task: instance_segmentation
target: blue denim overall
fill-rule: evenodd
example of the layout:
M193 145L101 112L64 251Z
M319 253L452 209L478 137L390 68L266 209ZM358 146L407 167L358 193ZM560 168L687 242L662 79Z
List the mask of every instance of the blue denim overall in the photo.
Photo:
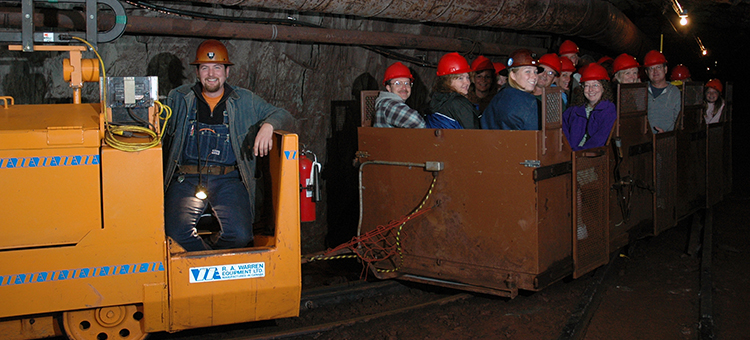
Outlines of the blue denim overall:
M184 174L177 170L165 196L165 229L167 234L188 251L246 247L253 239L252 229L253 211L247 191L237 170L224 174ZM206 124L195 121L191 123L185 143L181 164L186 165L196 165L203 170L207 166L236 166L236 157L230 141L228 119L225 111L224 116L224 124ZM210 245L199 236L195 227L210 203L221 228L219 238ZM204 201L195 197L196 186L200 183L207 188L208 196Z

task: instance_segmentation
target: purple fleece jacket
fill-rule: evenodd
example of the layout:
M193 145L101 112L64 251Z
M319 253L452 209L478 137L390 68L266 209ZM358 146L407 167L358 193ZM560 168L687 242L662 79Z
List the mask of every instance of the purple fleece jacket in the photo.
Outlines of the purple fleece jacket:
M617 116L615 105L609 101L600 101L591 113L588 120L586 117L585 105L569 107L563 114L563 131L573 151L599 147L605 145ZM578 145L587 131L590 137L583 146L579 147Z

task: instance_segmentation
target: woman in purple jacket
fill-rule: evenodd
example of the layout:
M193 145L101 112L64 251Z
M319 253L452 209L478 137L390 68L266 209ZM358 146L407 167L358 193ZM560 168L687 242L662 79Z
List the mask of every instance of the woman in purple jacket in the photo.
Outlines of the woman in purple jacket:
M563 131L573 151L605 146L617 116L616 108L613 102L613 94L609 83L610 79L605 68L593 62L581 70L581 77L579 90L583 90L583 96L573 96L573 102L563 114Z

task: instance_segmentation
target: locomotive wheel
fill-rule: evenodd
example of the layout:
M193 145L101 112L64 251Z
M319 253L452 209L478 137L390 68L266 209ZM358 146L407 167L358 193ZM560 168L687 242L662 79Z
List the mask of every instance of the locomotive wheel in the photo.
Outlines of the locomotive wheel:
M98 308L86 310L67 312L63 313L63 322L65 331L69 339L74 340L142 340L146 338L148 334L143 331L142 322L143 317L142 306L128 305L126 306L118 306Z

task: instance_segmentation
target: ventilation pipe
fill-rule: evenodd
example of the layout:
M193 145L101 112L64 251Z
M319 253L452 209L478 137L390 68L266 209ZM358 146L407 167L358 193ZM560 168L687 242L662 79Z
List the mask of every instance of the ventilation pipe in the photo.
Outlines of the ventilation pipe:
M438 51L454 51L467 52L472 51L486 55L508 55L513 51L520 48L529 48L541 55L547 52L542 48L469 41L465 39L398 33L331 29L280 25L244 23L161 17L128 16L126 30L129 34L224 38L313 43L380 46L410 49L422 49ZM55 27L70 29L81 29L80 24L84 17L82 12L71 10L48 11L35 13L34 22L49 24L54 23ZM20 27L22 21L20 12L5 8L0 8L0 24L4 27ZM98 18L99 29L103 30L111 28L117 20L112 14L102 13Z
M204 3L231 6L257 7L291 11L310 12L358 16L368 18L384 18L423 22L429 22L533 31L585 38L617 52L624 52L634 55L644 55L646 51L652 48L648 38L618 9L608 2L600 0L491 0L485 1L423 0L374 1L339 0L192 0L183 2Z

